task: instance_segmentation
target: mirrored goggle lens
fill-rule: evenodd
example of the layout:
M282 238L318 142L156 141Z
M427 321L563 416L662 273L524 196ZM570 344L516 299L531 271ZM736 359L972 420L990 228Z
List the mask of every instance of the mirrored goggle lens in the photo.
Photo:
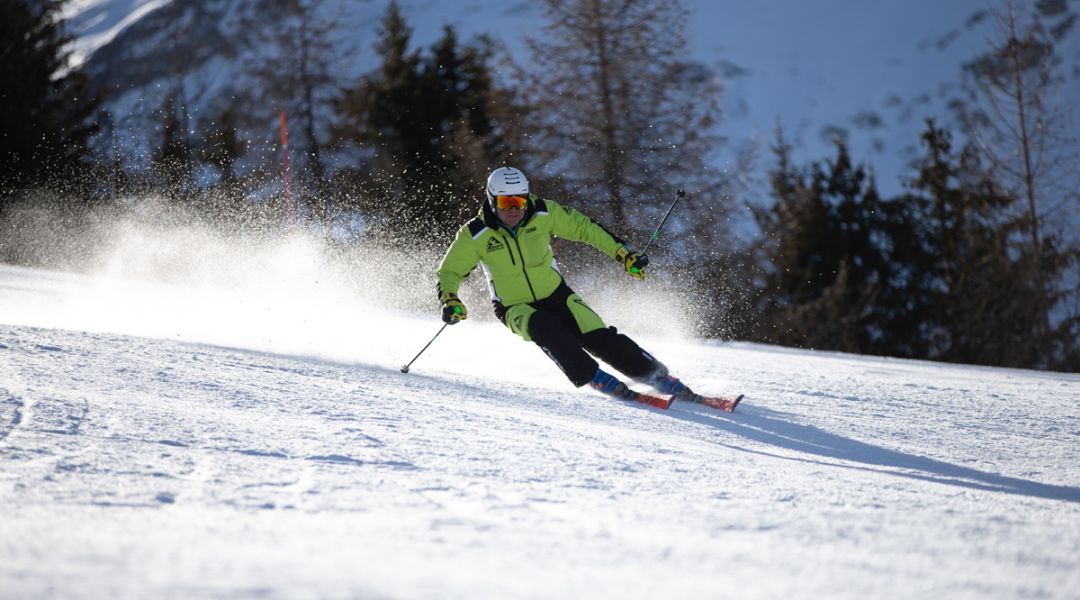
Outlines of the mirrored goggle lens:
M499 210L509 210L515 208L521 209L525 207L527 202L526 198L519 196L514 196L500 195L496 197L496 205Z

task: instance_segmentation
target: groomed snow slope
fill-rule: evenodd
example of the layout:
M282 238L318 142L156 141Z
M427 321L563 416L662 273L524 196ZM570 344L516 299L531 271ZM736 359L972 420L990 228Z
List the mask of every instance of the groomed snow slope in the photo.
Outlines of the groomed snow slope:
M748 394L736 415L677 405L668 411L621 404L570 386L542 354L493 323L471 321L447 330L406 376L398 370L439 327L437 319L351 305L303 318L264 317L266 297L191 295L192 289L111 281L0 266L0 596L7 598L236 598L1077 598L1080 590L1080 375L956 366L641 335L642 343L699 390Z

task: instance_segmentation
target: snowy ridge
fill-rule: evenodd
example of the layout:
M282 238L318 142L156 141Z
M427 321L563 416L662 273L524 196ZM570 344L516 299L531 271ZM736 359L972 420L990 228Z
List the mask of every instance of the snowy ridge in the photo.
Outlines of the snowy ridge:
M64 18L72 21L72 34L75 39L72 48L72 67L80 67L94 51L110 42L122 31L149 13L173 0L73 0L64 6Z
M748 393L735 415L680 404L667 411L621 404L570 386L540 352L491 323L470 322L448 329L406 376L397 370L440 325L435 318L352 306L324 315L339 326L333 336L318 322L252 321L220 299L256 309L251 296L219 296L225 322L202 313L206 328L191 328L180 289L0 266L0 590L17 598L271 597L516 598L586 597L767 598L1075 598L1080 578L1080 377L643 336L642 342L702 391Z
M826 7L773 0L751 3L728 0L687 0L691 16L687 31L694 63L720 75L725 82L723 133L736 143L751 141L766 155L778 124L783 125L799 161L822 160L834 154L833 138L839 133L851 139L853 156L874 163L879 189L886 197L904 191L900 178L911 176L909 161L915 158L924 118L946 119L962 64L983 48L991 29L972 18L992 4L982 0L923 0L875 5L857 3ZM157 122L156 112L168 93L176 92L175 68L146 69L146 64L170 64L169 50L179 42L188 61L183 96L188 99L193 127L216 116L221 107L214 102L258 85L244 64L268 59L266 43L248 38L253 29L240 23L255 12L265 16L283 3L204 0L175 3L170 0L73 0L65 9L75 41L72 49L76 65L85 63L97 82L115 90L104 102L111 113L120 117L120 134L131 160L144 161L152 136L140 121ZM401 9L415 30L414 43L423 48L438 38L445 23L455 26L464 41L482 33L496 36L519 62L529 61L522 34L534 30L543 19L538 2L400 0ZM389 0L323 2L327 9L339 12L351 42L340 51L349 57L348 68L339 73L343 84L377 66L372 48L379 19ZM269 110L262 131L247 134L269 145L276 131L276 111ZM1079 36L1064 40L1062 56L1077 56ZM726 152L718 168L738 169L736 156ZM758 173L755 194L767 196L764 173ZM1064 93L1075 96L1080 80L1073 74ZM195 60L211 48L221 55L212 60ZM188 11L204 16L189 30Z

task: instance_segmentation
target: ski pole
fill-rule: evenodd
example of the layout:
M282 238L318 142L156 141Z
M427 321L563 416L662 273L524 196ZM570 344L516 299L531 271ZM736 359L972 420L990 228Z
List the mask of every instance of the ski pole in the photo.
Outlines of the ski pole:
M410 362L404 365L400 369L402 373L408 373L411 366L420 356L439 336L450 323L444 323L444 324L435 335L417 354Z
M643 268L648 265L647 253L652 244L656 241L662 228L666 222L677 202L687 194L684 190L680 189L676 191L676 197L670 205L650 239L641 253L636 266L630 269L635 272L639 266Z

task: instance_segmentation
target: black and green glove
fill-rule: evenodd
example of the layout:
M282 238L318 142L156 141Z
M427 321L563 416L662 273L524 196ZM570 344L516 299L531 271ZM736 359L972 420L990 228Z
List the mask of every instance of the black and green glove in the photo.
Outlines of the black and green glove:
M648 257L631 250L628 246L623 246L616 251L615 260L623 265L625 269L630 276L640 280L646 279L645 267L648 265Z
M455 294L449 293L443 293L440 298L442 303L442 320L448 324L454 324L467 318L468 312L465 306Z

